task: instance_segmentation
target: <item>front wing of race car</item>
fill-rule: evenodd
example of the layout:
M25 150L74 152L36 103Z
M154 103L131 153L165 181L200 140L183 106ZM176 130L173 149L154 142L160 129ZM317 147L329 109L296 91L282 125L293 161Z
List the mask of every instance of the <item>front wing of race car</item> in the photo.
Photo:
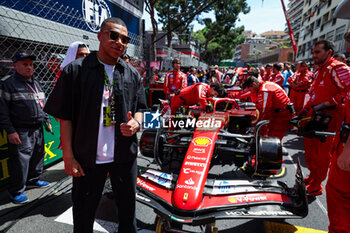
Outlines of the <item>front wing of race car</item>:
M137 201L138 201L150 207L160 216L165 220L178 222L183 224L196 225L208 224L220 219L261 218L304 218L308 213L308 206L302 172L298 161L295 177L295 184L291 189L283 182L272 180L215 180L207 179L200 207L194 210L182 210L177 208L172 205L172 198L178 176L151 169L140 169L139 175L137 181ZM184 194L183 201L185 202L187 197Z

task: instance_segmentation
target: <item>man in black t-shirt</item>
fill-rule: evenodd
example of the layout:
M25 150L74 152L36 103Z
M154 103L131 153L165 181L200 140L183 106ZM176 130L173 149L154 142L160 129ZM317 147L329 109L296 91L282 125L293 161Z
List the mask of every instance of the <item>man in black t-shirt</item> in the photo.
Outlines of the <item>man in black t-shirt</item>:
M140 75L136 69L121 59L123 53L130 39L125 23L120 18L108 18L102 23L98 38L100 42L99 52L93 52L85 58L78 59L65 67L45 107L46 112L61 120L61 135L66 174L73 176L73 187L72 191L73 203L74 232L93 232L94 216L100 200L107 175L109 173L118 209L123 211L119 216L119 233L136 233L135 202L137 167L136 161L137 149L137 143L136 132L140 129L142 121L142 109L146 108L144 90Z

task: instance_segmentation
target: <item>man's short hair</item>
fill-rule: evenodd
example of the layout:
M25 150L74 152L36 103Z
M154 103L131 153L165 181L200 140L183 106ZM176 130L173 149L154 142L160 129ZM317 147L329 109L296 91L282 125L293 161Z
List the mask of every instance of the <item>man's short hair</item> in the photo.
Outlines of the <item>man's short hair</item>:
M248 71L248 75L251 76L253 76L257 78L259 77L259 71L257 69L253 69L255 70Z
M222 97L225 96L225 88L219 83L211 83L210 86L211 88L215 88L213 89L218 93L218 97Z
M195 66L194 68L193 66L190 70L191 72L195 72L196 70Z
M332 56L335 58L340 58L344 60L346 59L345 55L341 53L336 53Z
M297 65L298 64L301 66L307 65L305 66L309 67L308 62L304 61L297 61Z
M181 63L181 60L179 58L175 58L174 60L173 58L172 65L174 65L176 63Z
M112 23L120 25L126 28L127 28L126 24L125 23L122 19L115 17L111 17L106 19L102 22L101 26L101 30L107 23Z
M280 63L275 63L274 65L273 63L273 68L278 69L276 70L281 71L282 67Z
M350 42L350 30L348 31L344 34L344 40L348 42L349 44Z
M272 69L272 64L268 63L270 64L266 64L265 66L265 70L267 67L271 67Z
M325 51L331 50L332 51L332 55L333 55L335 50L335 46L333 42L328 40L319 40L321 41L317 41L314 46L316 46L322 44Z
M242 85L242 88L243 90L247 88L252 87L253 83L258 83L259 85L259 81L258 78L257 78L253 76L249 76L244 82Z
M87 48L89 47L85 44L79 44L78 46L78 50L80 48Z

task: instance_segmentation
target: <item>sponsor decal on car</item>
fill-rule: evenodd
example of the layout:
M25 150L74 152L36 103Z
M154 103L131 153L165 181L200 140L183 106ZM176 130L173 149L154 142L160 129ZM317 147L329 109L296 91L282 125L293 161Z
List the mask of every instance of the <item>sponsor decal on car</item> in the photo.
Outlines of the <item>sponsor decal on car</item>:
M158 179L158 183L160 184L164 184L168 183L168 175L166 173L162 173L162 175L161 173Z
M140 180L142 179L137 178L137 185L138 185L150 191L154 191L156 189L150 186L144 181Z
M223 180L223 182L222 180L219 184L218 190L222 193L226 193L230 192L231 188L231 186L229 186L229 182Z
M183 168L183 173L188 174L192 173L195 174L201 175L203 173L201 172L203 171L193 170L189 168Z
M199 157L188 155L187 158L189 160L200 160L204 161L208 159L205 157Z
M176 188L183 189L188 189L197 190L198 188L199 187L188 185L179 185L179 183L176 187Z
M205 153L205 149L203 148L194 148L193 151L195 153Z
M244 196L246 195L236 196L229 197L229 201L232 203L243 203L254 202L267 201L267 197L263 195L261 195L255 194L257 195Z
M268 211L264 210L258 211L251 211L249 210L245 211L241 210L242 211L227 211L224 213L228 216L287 216L293 216L294 214L288 211Z
M193 182L192 178L189 179L184 182L188 185L193 185L194 184L194 180Z
M192 162L190 162L186 161L185 164L186 165L200 167L205 167L206 165L206 163Z
M193 138L193 143L197 146L205 146L205 147L211 144L212 142L213 141L209 138L205 137L198 137L194 139Z

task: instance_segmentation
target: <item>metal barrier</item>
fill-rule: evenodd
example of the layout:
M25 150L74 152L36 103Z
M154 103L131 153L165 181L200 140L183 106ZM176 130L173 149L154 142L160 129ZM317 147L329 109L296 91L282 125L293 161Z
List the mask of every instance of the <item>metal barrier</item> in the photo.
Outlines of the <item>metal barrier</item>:
M53 0L0 0L0 78L13 72L11 58L16 52L21 51L36 55L37 59L34 64L35 70L35 75L43 87L47 96L51 93L53 86L55 77L59 69L59 65L63 60L68 47L73 41L81 41L87 44L91 50L98 50L99 42L97 38L97 34L90 31L84 20L82 12ZM131 39L127 51L130 56L136 56L142 59L142 36L129 32Z

